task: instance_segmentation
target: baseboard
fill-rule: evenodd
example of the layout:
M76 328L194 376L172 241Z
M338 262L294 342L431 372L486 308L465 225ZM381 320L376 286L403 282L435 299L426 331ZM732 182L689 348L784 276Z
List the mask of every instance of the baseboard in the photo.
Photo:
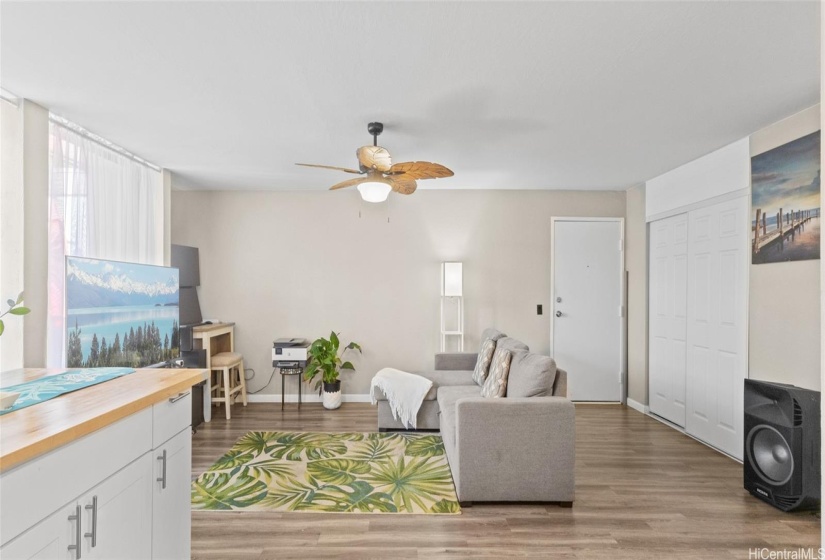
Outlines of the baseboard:
M691 434L683 427L653 413L646 414L651 418L652 418L686 436L711 449L718 452L739 463L743 463L743 460L731 455L725 451L720 449L701 439Z
M248 402L253 403L281 403L281 394L248 394ZM367 403L371 402L370 394L342 394L342 402L348 402ZM318 403L322 402L322 398L315 391L308 394L302 394L301 402L308 403ZM298 403L298 394L286 394L284 400L286 403Z
M644 405L630 398L627 398L627 406L643 414L649 414L649 405Z

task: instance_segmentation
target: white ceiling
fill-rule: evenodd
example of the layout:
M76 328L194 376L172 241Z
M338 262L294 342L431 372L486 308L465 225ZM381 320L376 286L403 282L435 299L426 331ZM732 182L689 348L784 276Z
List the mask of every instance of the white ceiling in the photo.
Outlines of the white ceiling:
M646 2L574 3L390 2L36 3L3 1L0 10L0 81L5 89L32 100L155 163L174 171L176 188L221 189L314 189L351 177L332 171L297 168L294 161L355 167L355 148L370 143L365 124L378 119L387 125L380 141L398 161L430 159L453 168L454 178L423 182L421 188L522 188L621 189L653 177L819 102L819 2Z

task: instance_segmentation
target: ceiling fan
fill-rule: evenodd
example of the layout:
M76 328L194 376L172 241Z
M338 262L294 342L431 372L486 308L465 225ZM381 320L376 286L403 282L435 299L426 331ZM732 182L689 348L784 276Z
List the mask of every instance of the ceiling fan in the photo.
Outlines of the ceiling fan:
M407 195L412 194L417 188L416 180L443 178L453 176L453 172L445 166L435 163L419 161L415 162L392 163L389 152L384 148L377 145L377 137L383 132L383 124L379 122L370 122L367 130L373 137L373 145L360 147L356 152L359 164L359 170L333 166L299 163L295 165L337 170L364 176L338 183L329 188L333 190L356 186L364 200L370 202L384 202L391 191Z

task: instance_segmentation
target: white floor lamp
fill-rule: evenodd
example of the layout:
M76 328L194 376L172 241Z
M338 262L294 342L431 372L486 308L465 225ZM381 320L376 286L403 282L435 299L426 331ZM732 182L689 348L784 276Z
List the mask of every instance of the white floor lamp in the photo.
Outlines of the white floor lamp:
M441 268L441 321L440 325L441 339L441 352L448 351L448 341L457 341L457 351L463 352L464 334L463 311L463 264L459 262L443 262Z

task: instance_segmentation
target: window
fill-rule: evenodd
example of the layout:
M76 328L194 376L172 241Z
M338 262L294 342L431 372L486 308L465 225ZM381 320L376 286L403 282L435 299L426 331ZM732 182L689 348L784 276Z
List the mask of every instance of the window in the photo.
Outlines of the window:
M50 125L49 152L50 161L49 192L48 332L47 367L61 367L65 365L65 317L64 281L66 256L78 256L150 264L163 264L163 190L161 173L158 168L58 117L52 115Z

